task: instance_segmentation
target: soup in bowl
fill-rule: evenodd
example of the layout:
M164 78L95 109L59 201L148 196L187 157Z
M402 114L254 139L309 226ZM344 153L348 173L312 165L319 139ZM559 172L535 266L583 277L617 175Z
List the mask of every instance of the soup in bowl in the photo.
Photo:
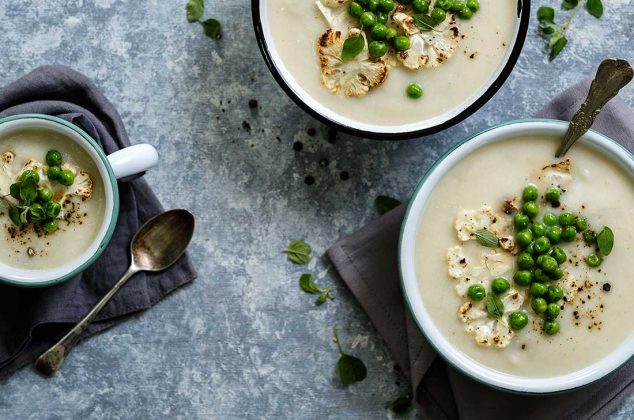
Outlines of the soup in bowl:
M464 373L486 384L507 390L530 393L545 393L563 391L582 386L601 378L629 360L634 353L634 331L626 320L634 317L634 308L631 304L634 288L630 278L629 254L634 245L634 225L628 222L634 199L634 158L622 146L596 132L589 132L562 158L554 158L555 152L567 128L567 123L549 120L533 120L508 123L485 131L468 139L440 158L419 184L408 209L401 233L399 259L403 290L411 312L425 336L443 358Z
M396 1L392 0L252 0L253 19L260 47L269 68L280 85L293 100L315 117L346 132L371 138L388 139L410 138L435 132L461 121L488 101L502 84L512 69L522 48L528 25L530 2L519 0Z

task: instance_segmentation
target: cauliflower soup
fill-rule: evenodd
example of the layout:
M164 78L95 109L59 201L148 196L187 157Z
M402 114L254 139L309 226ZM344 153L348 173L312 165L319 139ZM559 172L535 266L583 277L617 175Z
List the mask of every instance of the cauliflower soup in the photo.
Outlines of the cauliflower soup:
M0 237L4 245L0 250L0 264L26 270L46 270L60 266L78 257L94 242L103 222L105 210L105 198L104 187L97 167L88 154L82 148L59 133L43 129L25 129L6 134L0 140Z
M355 2L348 0L267 0L265 8L270 28L270 39L283 64L299 87L315 101L339 115L362 123L386 126L400 126L431 119L446 114L454 116L477 98L496 78L513 42L518 19L518 0L440 1L395 2L391 0L367 0Z
M416 237L416 275L424 304L434 324L455 347L473 361L503 373L545 379L577 371L601 360L632 337L634 283L631 279L631 254L634 248L634 225L627 222L634 203L634 181L621 167L587 144L577 143L563 159L552 158L561 139L545 135L516 137L482 146L452 167L437 183L427 201Z

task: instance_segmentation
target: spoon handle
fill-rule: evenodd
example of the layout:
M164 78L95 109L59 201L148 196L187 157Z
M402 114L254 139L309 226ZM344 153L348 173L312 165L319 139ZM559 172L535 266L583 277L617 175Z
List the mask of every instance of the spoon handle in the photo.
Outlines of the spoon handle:
M556 154L558 158L563 156L579 138L589 130L598 115L607 102L617 95L620 89L629 83L632 79L634 75L634 71L626 60L618 59L607 59L600 64L595 77L591 84L587 98L579 110L572 118L567 131L561 144Z
M35 363L36 369L41 373L47 376L51 376L61 368L66 357L77 342L80 335L109 301L126 282L130 278L140 270L132 265L110 290L71 330L54 345L38 357Z

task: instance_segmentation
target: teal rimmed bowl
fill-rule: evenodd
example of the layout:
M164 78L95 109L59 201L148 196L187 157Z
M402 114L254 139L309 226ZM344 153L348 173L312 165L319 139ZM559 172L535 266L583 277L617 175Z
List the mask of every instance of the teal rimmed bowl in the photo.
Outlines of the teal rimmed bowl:
M2 138L23 130L38 129L46 130L62 135L82 148L91 157L99 172L105 196L105 208L103 222L92 244L77 257L49 270L33 270L0 263L0 282L21 287L43 287L58 284L75 276L85 270L100 256L112 237L117 221L119 209L119 196L117 180L142 172L154 166L158 161L158 153L152 146L144 144L127 147L107 156L95 140L77 126L57 117L38 114L22 114L0 119L0 149L2 145Z
M422 297L423 293L417 278L415 266L416 258L416 237L429 196L440 180L447 174L450 169L467 156L485 145L507 140L512 137L530 135L546 135L563 137L568 125L565 121L532 119L509 122L487 129L465 139L437 160L421 180L416 188L408 207L402 226L399 243L399 269L404 297L410 312L426 339L447 362L466 375L479 382L505 391L535 394L546 394L566 391L584 386L604 377L631 359L634 354L634 333L605 357L592 365L584 367L574 372L546 378L527 377L500 372L473 360L448 340L427 311ZM579 140L605 156L623 169L634 179L634 156L622 146L609 138L591 130Z

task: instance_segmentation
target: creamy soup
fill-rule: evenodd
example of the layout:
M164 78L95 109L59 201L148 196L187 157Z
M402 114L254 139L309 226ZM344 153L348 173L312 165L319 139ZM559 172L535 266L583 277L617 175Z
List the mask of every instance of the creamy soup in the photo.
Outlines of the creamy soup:
M531 377L548 377L576 371L598 361L632 336L634 283L631 279L631 257L634 246L634 224L628 222L634 205L634 182L622 169L588 146L576 144L566 156L567 162L548 157L553 156L559 141L553 137L516 137L482 147L454 166L440 181L430 196L422 217L416 243L417 277L425 305L434 322L454 345L473 360L501 372ZM582 239L557 244L568 256L560 266L565 273L562 279L543 283L561 285L566 296L558 302L561 312L556 319L560 327L558 334L550 335L543 333L544 316L534 313L528 288L517 285L512 279L518 269L516 256L519 251L508 252L502 248L486 248L476 240L460 240L459 228L468 209L488 208L496 214L496 224L512 226L513 203L521 200L523 188L533 182L539 189L541 214L534 220L541 220L546 212L559 214L565 211L586 216L591 229L598 231L608 225L614 232L614 248L598 267L589 267L583 257L598 251L595 246L587 246ZM461 308L482 305L465 295L467 284L458 278L465 273L460 270L470 270L466 275L471 282L481 282L489 294L492 278L499 276L509 279L512 291L517 290L517 299L512 303L507 292L500 295L505 304L528 315L528 326L511 333L507 325L498 325L502 339L477 335L480 331L461 315ZM553 205L544 201L543 193L551 183L559 184L562 191L560 201ZM561 162L569 165L567 173L557 172L561 167L544 167ZM482 321L490 327L495 325L484 309ZM508 324L506 311L502 323Z
M48 130L34 129L19 131L0 137L0 153L2 157L0 179L0 195L4 196L4 201L0 203L0 235L3 245L0 249L0 263L22 269L45 270L65 264L82 254L94 241L103 221L105 209L104 187L97 168L89 155L80 147L62 135ZM38 223L31 222L19 228L10 218L7 204L17 202L10 195L10 187L27 168L31 168L40 174L40 187L49 187L53 193L53 201L61 204L61 212L56 218L59 230L47 234ZM50 150L56 150L62 153L63 159L62 167L74 172L76 176L73 185L66 187L56 181L47 179L46 153Z
M317 49L318 40L330 26L313 0L266 0L266 10L273 44L285 66L299 86L317 102L340 115L363 123L392 126L413 123L432 118L455 109L487 85L500 66L512 40L517 20L517 0L480 0L480 10L468 20L455 17L449 12L445 27L453 36L455 27L455 49L450 57L435 67L410 70L394 59L392 51L381 59L387 63L387 78L363 96L350 97L341 92L333 93L321 81L320 57ZM413 83L419 83L424 91L422 98L412 99L406 95L406 87ZM402 34L404 30L391 20L391 24ZM347 0L343 7L349 5Z

